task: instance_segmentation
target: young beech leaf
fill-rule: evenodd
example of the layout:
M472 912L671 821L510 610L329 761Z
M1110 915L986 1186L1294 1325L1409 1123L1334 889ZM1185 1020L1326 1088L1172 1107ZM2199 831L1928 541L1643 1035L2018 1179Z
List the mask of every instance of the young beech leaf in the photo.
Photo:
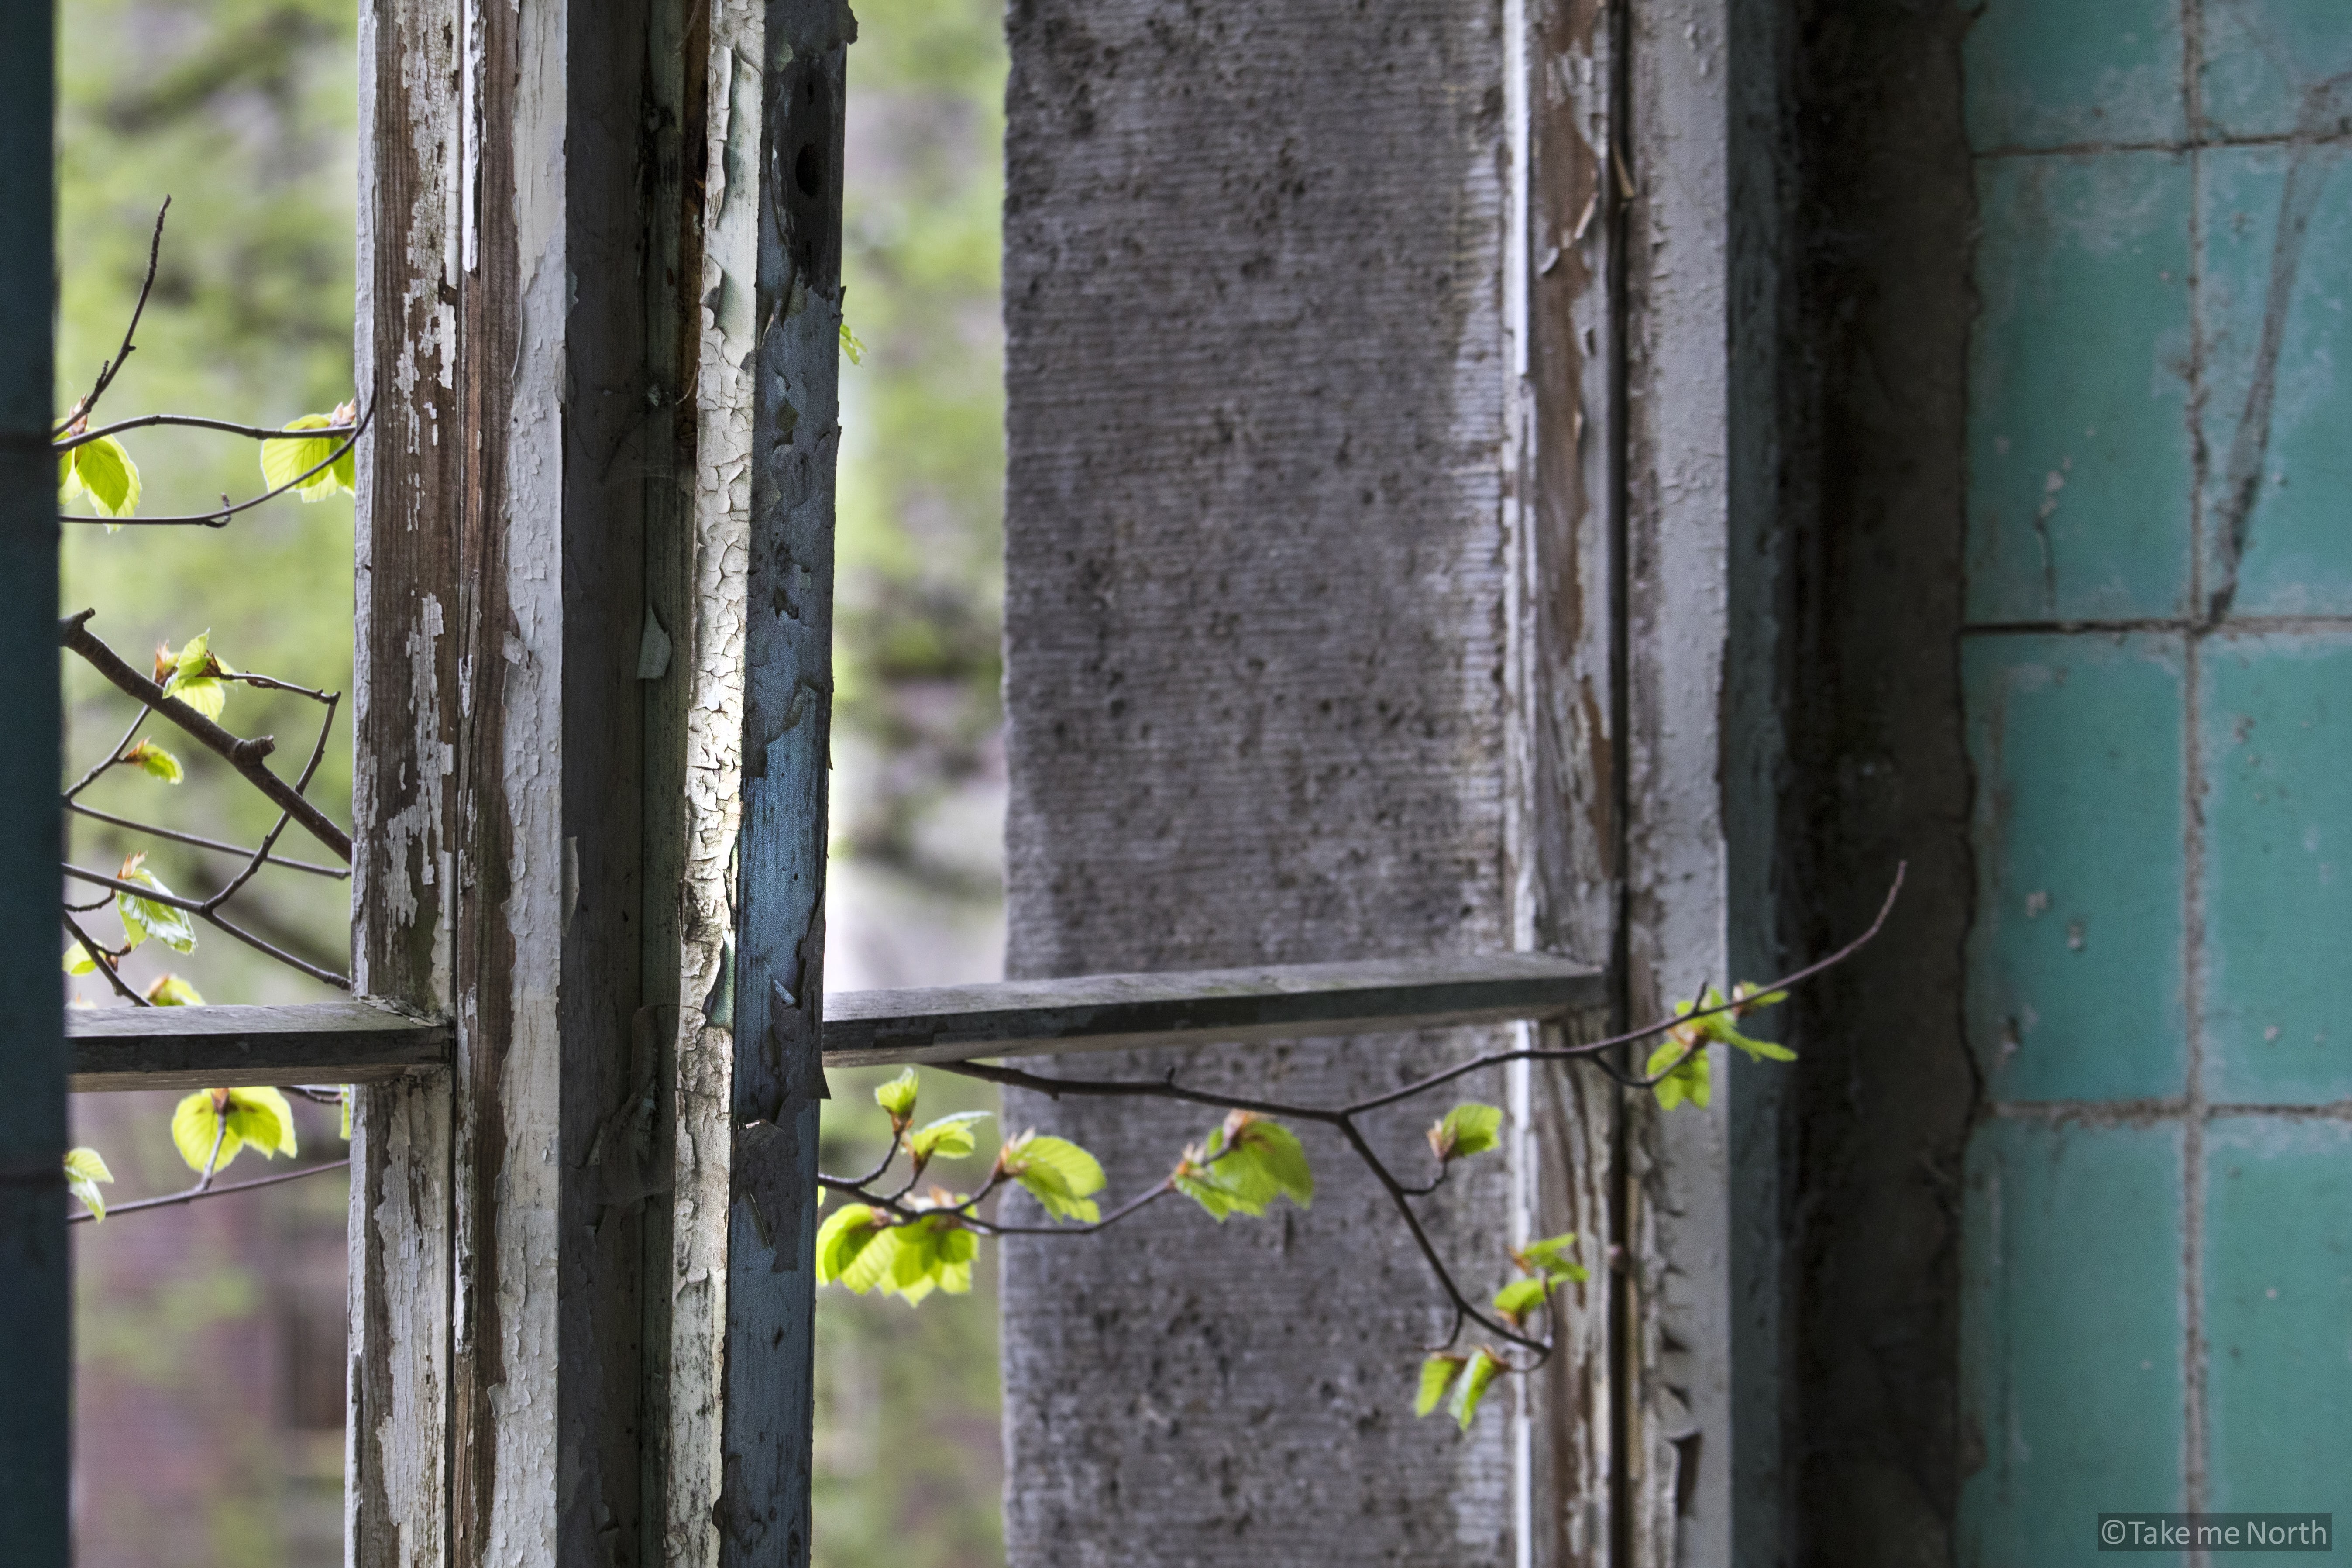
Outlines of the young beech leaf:
M842 350L853 365L861 365L866 350L861 341L854 333L845 321L839 326L839 338Z
M895 1123L903 1123L910 1118L917 1101L919 1077L912 1067L908 1067L893 1079L875 1089L875 1100L887 1113Z
M852 1292L862 1295L880 1285L891 1275L903 1227L882 1224L882 1216L877 1215L874 1226L863 1232L864 1238L844 1248L839 1274L840 1282Z
M971 1125L992 1113L982 1110L956 1113L935 1120L908 1135L908 1145L911 1154L918 1163L927 1163L931 1160L961 1158L972 1153L977 1144Z
M819 1285L830 1284L843 1276L879 1234L877 1213L866 1205L850 1205L828 1217L820 1229L815 1242L816 1277Z
M1314 1180L1307 1157L1295 1133L1281 1122L1243 1112L1229 1114L1226 1129L1237 1157L1245 1157L1273 1184L1274 1190L1303 1209L1311 1205L1314 1194Z
M1171 1179L1175 1189L1196 1202L1214 1219L1220 1222L1236 1211L1255 1216L1264 1215L1265 1202L1253 1199L1224 1185L1215 1168L1199 1164L1200 1149L1189 1148Z
M119 890L115 896L116 913L122 922L130 946L135 947L152 935L177 952L191 952L197 942L190 914L174 906ZM151 872L143 868L144 854L132 854L119 868L118 879L149 889L167 896L176 896Z
M351 1085L343 1085L339 1088L340 1115L340 1136L346 1143L352 1141L353 1129L352 1123L355 1097L355 1087Z
M1547 1298L1548 1281L1538 1279L1528 1278L1515 1280L1502 1288L1493 1299L1493 1304L1498 1312L1516 1326L1521 1323L1528 1312Z
M64 1170L69 1191L99 1222L105 1218L105 1200L97 1184L100 1183L112 1183L114 1179L102 1157L91 1147L77 1147L68 1151L64 1159Z
M1498 1144L1503 1114L1498 1108L1478 1102L1465 1102L1450 1109L1442 1121L1430 1129L1427 1137L1433 1152L1442 1163L1487 1152Z
M221 1130L229 1091L226 1089L200 1089L185 1097L175 1109L172 1123L172 1137L188 1167L201 1173L210 1160L215 1170L225 1168L236 1155L240 1141L234 1131Z
M189 982L173 973L166 973L152 982L144 994L149 1003L154 1005L200 1006L204 1005L203 997Z
M184 702L206 717L217 720L224 709L227 685L220 677L234 672L209 649L209 631L199 635L175 652L167 645L158 645L155 676L163 684L165 693Z
M1679 1064L1653 1088L1661 1109L1670 1110L1685 1101L1701 1109L1708 1106L1711 1091L1708 1058L1704 1042L1692 1043L1670 1037L1652 1053L1643 1076L1655 1076L1679 1058Z
M1784 1061L1796 1059L1796 1053L1778 1044L1751 1038L1740 1033L1734 1026L1733 1019L1747 1009L1741 1008L1731 1012L1716 1012L1696 1020L1693 1026L1705 1038L1734 1047L1745 1052L1751 1059ZM1721 1007L1727 1000L1719 990L1709 986L1702 1000L1704 1007ZM1677 1016L1686 1015L1695 1010L1693 1005L1685 1001L1677 1004Z
M1443 1352L1430 1355L1422 1364L1414 1413L1417 1418L1428 1415L1437 1408L1464 1368L1465 1358L1460 1354Z
M937 1289L950 1294L968 1293L971 1286L971 1264L977 1250L977 1237L947 1215L926 1215L897 1228L898 1246L882 1293L899 1296L913 1307ZM932 1200L942 1205L962 1202L961 1195L941 1193Z
M297 1154L296 1132L290 1107L279 1090L268 1088L200 1089L184 1098L175 1109L171 1129L175 1145L191 1169L202 1173L213 1153L216 1135L219 1141L215 1171L225 1170L247 1142L270 1157Z
M183 782L184 775L182 764L172 753L151 741L142 740L121 754L119 760L121 764L135 767L153 777L173 785Z
M97 963L79 939L69 941L63 955L62 965L65 973L77 976L96 973Z
M1752 1012L1785 1002L1790 994L1786 990L1777 990L1767 993L1750 983L1741 982L1735 984L1731 997L1737 1005L1733 1010L1734 1017L1743 1017Z
M1055 1137L1040 1137L1032 1130L1006 1144L999 1156L1002 1168L1037 1200L1055 1218L1091 1224L1099 1220L1099 1208L1091 1197L1107 1184L1100 1163L1087 1151L1073 1142Z
M298 1152L295 1122L289 1103L278 1089L272 1088L249 1088L230 1089L227 1114L230 1132L268 1157L295 1156Z
M1559 1280L1582 1282L1589 1278L1588 1271L1572 1258L1571 1251L1577 1239L1576 1232L1563 1234L1532 1242L1514 1255L1514 1259L1522 1268Z
M300 475L329 461L344 443L343 437L315 437L299 439L271 439L260 443L260 466L267 489L277 489L294 482ZM305 503L323 500L352 489L352 482L342 474L343 463L340 460L301 482L298 493ZM292 421L281 428L293 432L327 428L338 423L332 415L312 414Z
M142 489L139 469L119 440L111 437L103 437L75 447L60 458L60 494L62 501L86 503L93 515L110 520L134 515ZM110 521L108 531L115 531Z
M1483 1347L1471 1352L1466 1367L1454 1390L1452 1405L1460 1428L1466 1431L1475 1415L1478 1406L1489 1386L1502 1369L1502 1363Z

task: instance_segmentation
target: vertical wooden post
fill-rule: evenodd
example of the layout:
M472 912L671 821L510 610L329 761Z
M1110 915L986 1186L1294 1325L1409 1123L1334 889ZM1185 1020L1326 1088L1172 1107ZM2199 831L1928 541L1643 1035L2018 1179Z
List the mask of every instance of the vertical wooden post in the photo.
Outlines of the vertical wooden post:
M835 468L838 454L837 376L841 318L840 227L846 53L856 23L843 0L779 0L768 6L756 306L759 366L753 394L751 515L747 604L731 1103L736 1136L730 1215L723 1475L717 1512L722 1564L803 1564L808 1559L814 1289L813 1263L822 993L823 907L830 714Z
M837 0L633 0L603 7L373 0L363 16L362 380L383 401L362 465L358 824L362 986L454 1018L453 1066L445 1078L370 1089L356 1147L352 1551L363 1568L470 1568L515 1556L565 1564L804 1563L807 1548L813 1232L830 656L842 108L850 14Z
M53 388L52 7L42 3L0 6L0 646L17 676L7 706L10 741L0 758L0 906L8 940L0 944L0 1342L7 1345L12 1366L0 1421L0 1552L26 1568L63 1568L68 1558L69 1267L60 1164L66 1142L65 1058L59 1013L58 928L48 918L57 900L59 827L55 807L60 739L57 632L58 532L54 459L48 452Z

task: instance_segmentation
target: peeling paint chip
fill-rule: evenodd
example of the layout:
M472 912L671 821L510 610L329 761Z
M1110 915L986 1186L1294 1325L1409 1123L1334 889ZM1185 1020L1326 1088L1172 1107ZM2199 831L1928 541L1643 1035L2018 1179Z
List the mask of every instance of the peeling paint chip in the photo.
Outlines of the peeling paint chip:
M637 664L636 678L641 680L657 680L666 674L671 658L672 644L649 605L646 608Z

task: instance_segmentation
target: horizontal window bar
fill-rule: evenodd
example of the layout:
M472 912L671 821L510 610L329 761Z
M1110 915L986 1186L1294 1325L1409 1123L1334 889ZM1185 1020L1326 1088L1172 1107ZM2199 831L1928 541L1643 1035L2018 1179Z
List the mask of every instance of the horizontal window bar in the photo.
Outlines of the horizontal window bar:
M1601 971L1549 954L1517 953L1481 957L1391 960L1094 976L950 987L850 993L826 998L824 1056L827 1066L949 1061L980 1057L1058 1054L1132 1047L1316 1037L1554 1017L1606 1004L1607 989Z
M447 1063L451 1036L448 1024L415 1017L379 1001L356 999L277 1006L231 1005L67 1008L66 1033L74 1054L69 1086L75 1092L290 1084L337 1084L376 1080Z
M1601 971L1549 954L1517 953L1482 957L1392 960L1091 976L964 986L845 993L825 999L824 1056L827 1066L951 1061L982 1057L1065 1054L1141 1046L1262 1041L1556 1018L1607 1002ZM417 1018L374 1000L292 1005L67 1009L74 1091L369 1081L447 1063L451 1038L447 1024Z

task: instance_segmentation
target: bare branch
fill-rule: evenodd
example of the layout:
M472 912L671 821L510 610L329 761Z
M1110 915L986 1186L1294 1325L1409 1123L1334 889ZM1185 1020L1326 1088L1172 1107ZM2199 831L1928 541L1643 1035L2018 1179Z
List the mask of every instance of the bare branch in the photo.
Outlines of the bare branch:
M289 480L245 501L231 503L225 495L221 509L199 514L184 514L155 517L103 517L89 515L63 514L58 520L62 522L92 523L114 527L139 526L186 526L224 527L232 517L257 507L300 486L334 465L350 450L373 419L373 398L351 436L326 458Z
M115 955L97 943L68 913L61 916L66 928L109 981L114 990L136 1006L151 1006L152 1003L123 981L115 966Z
M110 1218L127 1214L187 1204L200 1198L217 1197L294 1181L327 1172L348 1169L351 1161L347 1158L293 1170L247 1181L211 1187L199 1186L168 1195L109 1206L107 1213ZM68 1215L68 1223L93 1223L97 1216L87 1212Z
M140 428L160 426L200 428L257 439L330 439L351 437L357 432L357 425L312 427L297 431L238 424L200 416L163 414L154 414L124 420L54 441L51 449L59 454L100 438Z
M85 418L91 413L135 349L134 336L156 278L160 260L160 244L171 200L167 195L158 211L151 238L150 253L142 283L118 353L102 365L91 392L78 403L73 413L58 429L68 428L74 420Z
M256 849L141 822L69 801L66 807L76 814L148 836L241 858L252 857ZM266 861L269 865L335 879L348 879L352 874L348 868L331 867L270 855Z
M263 761L275 748L271 738L240 739L177 698L166 695L162 687L127 664L102 641L88 631L85 624L95 612L85 611L59 622L60 645L82 656L114 686L167 719L229 763L270 800L348 863L352 854L350 837L310 802L272 773Z

